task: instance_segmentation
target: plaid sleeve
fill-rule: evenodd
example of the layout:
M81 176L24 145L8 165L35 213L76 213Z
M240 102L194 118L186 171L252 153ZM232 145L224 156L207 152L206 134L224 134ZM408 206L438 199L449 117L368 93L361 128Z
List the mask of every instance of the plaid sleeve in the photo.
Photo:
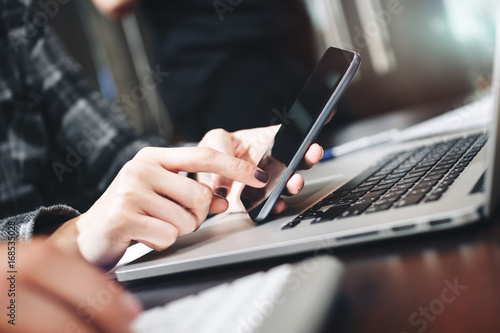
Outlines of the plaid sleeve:
M79 212L70 207L62 205L55 205L57 206L45 207L41 207L34 211L7 218L0 220L0 242L11 240L13 237L23 242L26 242L30 240L34 232L35 224L52 225L57 225L79 216Z
M0 0L0 35L4 37L1 58L10 61L2 64L2 75L7 73L5 82L16 87L9 90L3 88L0 80L0 99L10 100L3 104L12 109L22 109L22 114L18 112L13 114L34 121L41 134L36 136L26 132L19 132L22 137L10 137L4 147L11 145L14 139L29 143L22 147L35 147L40 153L39 164L32 164L36 169L45 171L44 179L32 179L24 191L28 194L35 193L32 183L44 189L31 197L16 190L8 193L16 193L16 204L19 212L30 212L0 220L0 241L4 236L9 224L15 223L18 237L22 239L30 239L36 224L61 223L73 217L76 211L66 206L56 205L63 202L80 210L86 209L102 194L123 165L145 146L165 146L166 142L159 138L141 136L135 132L126 120L126 114L119 106L112 107L104 101L97 90L86 79L80 68L66 52L52 30L39 19L44 18L30 0ZM37 209L30 207L17 199L22 195L27 198L41 198L37 201L30 200L32 205L45 206ZM28 155L17 156L21 165ZM0 173L9 171L4 168ZM68 193L74 195L70 199ZM30 149L26 154L32 154Z
M159 139L141 137L133 129L126 120L126 113L117 104L110 105L105 102L98 91L86 80L79 67L67 54L53 33L48 27L40 31L40 36L30 46L27 54L29 58L26 62L30 67L27 73L35 73L41 80L34 80L38 85L38 89L41 93L40 102L48 128L48 133L52 133L55 145L59 152L60 159L52 161L53 169L60 183L70 174L79 185L93 184L100 192L104 191L123 164L134 156L139 149L146 146L164 146L165 142Z

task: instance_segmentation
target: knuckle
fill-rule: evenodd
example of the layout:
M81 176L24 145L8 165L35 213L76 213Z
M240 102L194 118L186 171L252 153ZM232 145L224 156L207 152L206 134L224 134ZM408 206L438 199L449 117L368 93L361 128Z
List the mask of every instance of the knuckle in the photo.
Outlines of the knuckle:
M214 130L210 131L211 135L215 136L216 137L224 137L228 135L229 133L225 130L221 128L216 128L218 129L212 129Z
M138 162L135 160L130 160L124 164L120 171L121 174L125 174L126 176L130 176L137 172L138 168L137 166Z
M154 148L152 147L145 147L141 149L140 149L138 153L136 154L134 158L138 158L138 159L142 158L146 158L147 156L151 156L153 153Z
M200 183L199 187L196 191L196 196L194 199L192 213L190 217L192 224L192 231L196 230L203 221L204 220L212 202L213 198L213 191L208 185Z
M200 228L200 227L207 217L207 214L202 214L204 215L197 215L196 218L196 222L195 227L193 231L195 231ZM208 213L208 211L209 207L206 208L206 213Z
M118 192L115 194L114 203L111 208L115 211L113 212L116 213L122 212L126 209L133 206L133 204L136 199L136 191L126 184L125 184L119 188Z
M201 185L197 191L199 200L198 200L197 204L202 205L206 205L211 203L213 197L213 193L211 188L208 185L200 183L200 185Z
M121 176L126 179L128 180L133 179L141 179L146 175L150 173L150 169L149 164L143 161L134 159L125 163L124 165L120 171Z
M190 233L195 231L198 227L198 221L199 219L191 214L189 214L189 215L186 219L186 233Z
M228 167L227 165L228 170L234 171L232 170L239 171L246 170L248 166L246 162L244 160L236 158L231 158L228 163Z
M218 128L211 130L204 136L207 138L215 138L224 137L228 135L229 133L225 130L221 128Z
M166 249L172 245L175 242L179 235L179 233L178 229L171 225L170 224L165 234L163 238L162 236L162 242L154 245L154 250L157 251L162 251Z

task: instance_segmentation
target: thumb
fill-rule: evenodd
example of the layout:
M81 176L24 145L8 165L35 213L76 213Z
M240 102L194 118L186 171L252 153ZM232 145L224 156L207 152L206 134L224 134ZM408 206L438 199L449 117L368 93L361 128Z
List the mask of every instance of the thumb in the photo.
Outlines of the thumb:
M215 130L210 132L211 135L210 140L210 147L213 149L232 157L235 157L233 143L233 139L232 134L224 130ZM216 174L211 174L211 185L212 183L214 193L222 197L226 198L231 189L233 184L233 180L224 176Z

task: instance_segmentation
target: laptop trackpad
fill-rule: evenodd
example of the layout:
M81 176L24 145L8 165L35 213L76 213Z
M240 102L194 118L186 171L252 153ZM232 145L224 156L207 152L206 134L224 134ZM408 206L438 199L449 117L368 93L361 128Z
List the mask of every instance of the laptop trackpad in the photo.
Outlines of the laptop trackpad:
M345 175L341 174L338 174L307 180L303 189L300 194L296 195L297 196L286 197L285 200L288 206L287 215L292 215L297 214L315 202L319 200L339 187L347 180Z

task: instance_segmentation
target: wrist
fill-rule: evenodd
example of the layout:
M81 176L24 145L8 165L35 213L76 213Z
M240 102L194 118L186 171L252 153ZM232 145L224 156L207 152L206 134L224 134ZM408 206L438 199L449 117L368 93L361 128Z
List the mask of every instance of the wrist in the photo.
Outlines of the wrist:
M80 251L77 241L79 233L76 224L82 215L80 215L64 223L57 228L47 239L47 241L57 248L64 252L76 257L84 259Z

